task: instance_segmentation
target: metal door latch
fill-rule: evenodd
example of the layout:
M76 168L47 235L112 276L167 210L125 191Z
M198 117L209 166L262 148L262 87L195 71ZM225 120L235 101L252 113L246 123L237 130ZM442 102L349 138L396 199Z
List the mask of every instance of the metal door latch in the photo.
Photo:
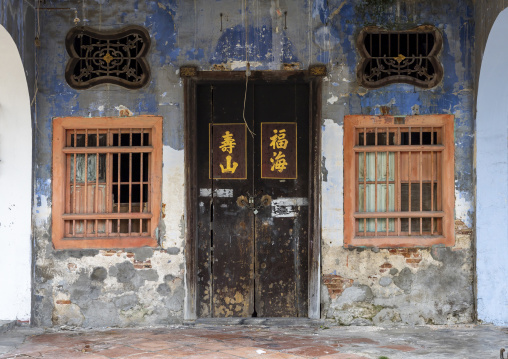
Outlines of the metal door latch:
M255 206L255 197L257 196L251 196L247 197L243 195L239 196L237 199L237 203L239 207L245 207L250 210L252 210L255 215L259 214L259 209L263 207L266 207L271 205L272 200L271 196L264 194L266 195L263 195L258 206Z

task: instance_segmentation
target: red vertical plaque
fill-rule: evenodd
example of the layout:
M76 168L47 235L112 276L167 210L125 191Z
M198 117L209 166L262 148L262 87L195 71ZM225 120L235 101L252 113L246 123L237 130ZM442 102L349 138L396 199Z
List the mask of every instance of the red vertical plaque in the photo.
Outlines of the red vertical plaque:
M276 179L297 179L297 127L296 123L269 122L261 123L261 178Z
M215 179L247 179L247 155L246 128L245 124L236 124L209 124L210 140L210 172L210 178Z

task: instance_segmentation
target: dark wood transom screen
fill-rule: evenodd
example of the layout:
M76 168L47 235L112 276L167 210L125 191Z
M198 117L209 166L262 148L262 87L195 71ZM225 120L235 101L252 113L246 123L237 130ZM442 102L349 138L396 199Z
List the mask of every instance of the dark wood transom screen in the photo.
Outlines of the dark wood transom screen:
M132 246L154 244L154 232L159 219L154 217L154 212L158 212L160 193L160 148L160 123L149 120L146 127L141 119L115 119L117 123L123 122L121 127L112 126L106 128L102 125L94 127L90 120L83 127L76 121L72 127L57 129L57 135L63 135L60 139L64 146L56 139L61 158L57 159L56 166L63 165L60 169L60 175L55 176L54 181L64 192L63 204L56 229L63 229L58 235L59 242L73 241L78 244L80 240L95 247L108 247L113 243L120 247L124 238ZM55 120L57 126L63 121ZM60 191L55 191L56 196Z
M348 231L351 242L377 238L380 243L392 243L403 242L410 238L422 238L421 244L450 235L448 227L453 224L453 170L453 117L447 121L441 116L418 116L404 119L385 117L350 116L346 125L346 135L352 137L349 147L345 152L346 170L352 172L345 176L347 188L353 191L348 208L350 218Z
M357 70L359 83L366 88L376 88L393 83L406 83L425 88L432 88L440 82L443 76L443 69L437 57L442 47L442 36L435 26L426 25L405 31L391 31L375 27L368 27L362 30L358 38L357 47L362 58Z
M65 76L68 84L75 89L86 89L99 84L108 83L119 85L131 89L138 89L145 85L150 79L149 65L145 58L150 47L150 38L148 32L142 27L133 25L117 30L101 31L86 27L77 27L68 32L66 39L66 46L70 59L66 67Z

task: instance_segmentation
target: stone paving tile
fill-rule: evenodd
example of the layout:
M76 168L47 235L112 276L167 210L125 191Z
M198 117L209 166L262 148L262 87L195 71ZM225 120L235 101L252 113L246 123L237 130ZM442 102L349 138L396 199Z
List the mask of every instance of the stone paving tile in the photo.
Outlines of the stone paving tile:
M499 349L503 346L508 346L508 332L498 328L481 326L461 327L422 327L381 328L337 327L327 330L309 327L296 328L252 326L202 327L196 325L155 328L67 331L53 332L32 336L24 336L22 340L15 340L9 354L0 354L0 359L26 358L55 359L87 358L94 359L133 358L138 359L159 358L211 359L215 358L234 359L306 359L310 358L329 359L378 359L381 355L393 359L434 359L465 358L478 359L499 358ZM264 353L258 354L261 349Z
M304 347L287 350L285 352L292 354L303 356L308 358L319 357L326 356L324 355L334 354L339 352L336 348L329 346L308 346Z
M238 356L244 358L248 358L261 357L261 355L264 359L265 354L271 354L275 353L274 351L258 348L260 347L238 347L236 348L227 350L223 350L220 352Z
M417 350L417 348L405 345L388 345L386 346L380 346L380 348L384 348L396 350L406 352Z
M131 341L130 346L141 350L152 351L156 351L166 349L173 348L181 346L181 344L176 342L172 342L157 340L151 340L143 337L142 341L132 343Z

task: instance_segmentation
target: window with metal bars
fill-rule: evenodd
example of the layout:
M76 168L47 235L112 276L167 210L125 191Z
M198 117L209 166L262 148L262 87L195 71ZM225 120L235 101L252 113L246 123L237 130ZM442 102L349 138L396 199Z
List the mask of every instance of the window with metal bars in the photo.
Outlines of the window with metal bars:
M77 27L70 30L66 38L66 48L70 58L65 71L65 76L68 84L75 89L86 89L102 83L110 83L133 89L141 88L149 81L150 75L149 65L145 58L150 46L150 38L148 32L143 27L132 25L118 30L101 31L87 27Z
M424 25L411 30L401 31L391 31L376 27L367 27L361 31L357 41L357 47L362 58L357 69L358 82L366 88L378 88L393 83L406 83L425 88L432 88L440 82L443 76L443 69L437 57L442 47L442 37L438 29L430 25Z
M75 248L121 248L147 246L156 246L157 242L155 230L159 220L161 193L162 142L162 118L150 116L123 118L56 118L53 123L53 210L52 219L53 243L56 249Z
M452 115L426 115L401 118L386 116L346 116L344 122L344 157L345 237L344 242L346 246L373 246L382 247L405 246L428 246L436 244L454 245L454 119Z

